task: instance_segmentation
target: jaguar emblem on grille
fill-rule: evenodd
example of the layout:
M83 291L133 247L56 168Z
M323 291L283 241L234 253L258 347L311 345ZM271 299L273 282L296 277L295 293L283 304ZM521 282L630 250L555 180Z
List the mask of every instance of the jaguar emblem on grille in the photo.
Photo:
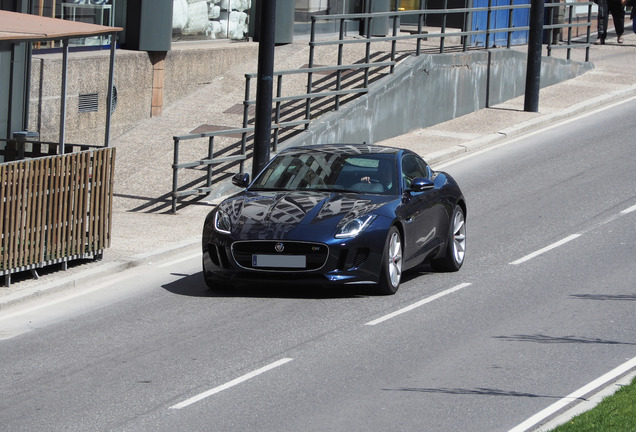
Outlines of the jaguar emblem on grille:
M274 248L276 252L280 252L279 253L284 251L284 244L282 243L276 243Z

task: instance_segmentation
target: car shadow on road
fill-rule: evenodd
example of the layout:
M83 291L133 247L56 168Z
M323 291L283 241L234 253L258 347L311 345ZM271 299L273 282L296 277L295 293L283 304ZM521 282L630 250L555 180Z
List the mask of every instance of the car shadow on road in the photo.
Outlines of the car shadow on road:
M363 298L374 295L374 287L362 285L334 286L317 286L304 284L300 281L296 284L267 284L256 282L252 285L242 285L225 288L213 289L208 288L204 281L202 271L189 275L172 274L182 277L176 281L162 286L167 291L177 295L184 296L208 298L226 298L230 297L245 298L275 298L308 299Z

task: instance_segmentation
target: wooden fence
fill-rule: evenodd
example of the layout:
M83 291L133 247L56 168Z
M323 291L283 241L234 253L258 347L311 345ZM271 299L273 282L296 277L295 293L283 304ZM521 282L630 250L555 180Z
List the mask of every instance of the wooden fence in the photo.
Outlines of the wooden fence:
M56 263L65 263L74 259L101 257L104 249L110 246L112 222L112 205L115 148L104 148L99 150L86 151L57 156L38 158L0 164L0 275L5 275L5 285L9 286L11 274L21 271L32 270Z

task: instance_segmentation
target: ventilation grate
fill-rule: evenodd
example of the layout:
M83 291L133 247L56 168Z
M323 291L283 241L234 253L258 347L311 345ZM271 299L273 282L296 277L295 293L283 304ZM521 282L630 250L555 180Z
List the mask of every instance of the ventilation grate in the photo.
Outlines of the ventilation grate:
M79 95L79 102L78 109L79 113L92 112L98 112L98 93L92 93L88 94Z

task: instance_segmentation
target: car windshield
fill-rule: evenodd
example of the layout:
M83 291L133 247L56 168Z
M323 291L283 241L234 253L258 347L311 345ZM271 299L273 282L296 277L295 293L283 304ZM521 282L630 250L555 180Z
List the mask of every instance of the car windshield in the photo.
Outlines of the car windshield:
M282 154L276 157L256 179L249 190L276 190L289 191L304 190L363 193L391 195L396 194L397 188L396 164L394 155L380 154L338 154L323 152L299 153Z

